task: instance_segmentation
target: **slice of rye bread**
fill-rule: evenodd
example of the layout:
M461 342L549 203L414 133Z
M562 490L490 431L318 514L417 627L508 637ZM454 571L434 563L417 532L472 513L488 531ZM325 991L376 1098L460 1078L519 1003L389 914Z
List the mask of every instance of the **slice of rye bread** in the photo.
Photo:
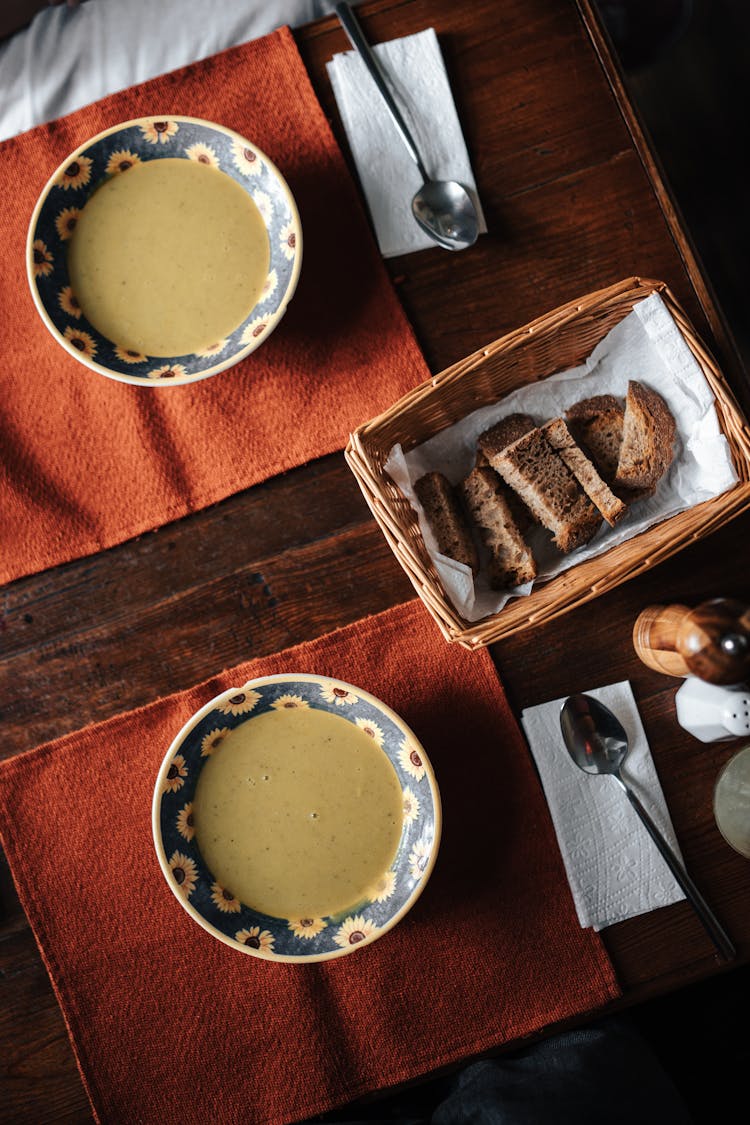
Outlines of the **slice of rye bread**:
M623 434L617 469L614 482L616 486L632 490L652 491L671 464L676 427L674 417L661 396L657 392L635 380L629 380L625 408Z
M490 585L494 590L517 586L533 581L537 574L537 568L531 549L524 539L515 509L515 496L491 467L476 467L458 487L467 511L490 554L488 573Z
M456 492L444 474L434 471L423 475L414 483L414 490L432 530L441 553L469 567L475 577L479 570L479 558L476 545Z
M549 442L559 454L586 494L610 526L614 527L627 512L627 505L615 495L600 475L592 461L574 440L564 419L556 418L545 424L542 429Z
M477 446L480 454L490 461L493 455L497 454L536 426L532 417L523 413L513 413L502 419L480 434L477 440Z
M524 534L532 525L537 523L536 519L532 513L516 492L506 486L499 474L493 469L488 459L481 449L477 449L475 460L474 469L484 468L493 472L495 480L503 487L505 498L509 505L515 522L520 531Z
M562 459L539 428L534 428L496 455L489 458L493 467L518 494L537 519L552 532L555 544L562 552L567 553L591 539L601 523L601 516Z
M479 435L475 463L475 468L488 467L492 468L490 457L496 455L526 433L535 428L536 424L530 415L523 413L514 413L507 416ZM535 516L515 491L506 488L505 495L511 507L517 526L524 532L537 521Z
M625 409L616 397L609 393L588 398L574 404L565 411L565 419L575 440L591 458L600 474L607 484L611 485L616 476L623 431Z

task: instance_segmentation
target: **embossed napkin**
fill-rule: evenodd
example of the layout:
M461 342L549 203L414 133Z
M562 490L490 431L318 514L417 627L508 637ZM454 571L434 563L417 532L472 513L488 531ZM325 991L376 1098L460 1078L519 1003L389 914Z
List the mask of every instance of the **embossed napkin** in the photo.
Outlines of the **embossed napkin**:
M522 724L542 781L581 926L597 929L675 902L685 896L619 785L612 777L588 775L572 761L562 739L559 717L564 697L523 711ZM679 857L679 848L630 684L625 681L586 692L612 709L628 733L630 749L622 773Z
M327 66L328 73L383 256L390 257L436 246L433 240L419 228L411 212L411 200L422 180L366 67L356 51L336 54ZM374 52L390 80L391 90L414 139L428 174L436 179L454 180L465 185L479 213L481 233L487 230L476 189L475 180L435 29L431 29L374 46Z

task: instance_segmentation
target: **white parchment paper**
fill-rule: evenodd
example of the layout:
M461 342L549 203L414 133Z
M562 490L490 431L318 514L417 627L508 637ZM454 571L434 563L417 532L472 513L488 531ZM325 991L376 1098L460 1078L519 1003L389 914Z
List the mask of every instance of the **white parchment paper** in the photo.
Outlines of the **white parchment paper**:
M536 584L603 552L675 514L730 489L738 480L727 441L720 428L712 391L660 295L656 293L636 304L630 314L610 331L582 365L512 391L499 402L479 409L404 455L400 445L393 446L384 468L417 510L425 543L452 603L468 622L499 611L510 597L530 594L533 583L509 591L491 591L483 568L475 582L468 568L440 554L431 530L413 490L413 483L426 472L440 470L455 486L474 468L478 434L514 411L528 413L539 424L563 414L571 404L594 395L612 393L624 402L630 378L654 388L664 399L676 419L674 461L652 497L637 502L614 530L604 523L591 541L567 555L558 552L545 529L535 527L529 538L539 569Z

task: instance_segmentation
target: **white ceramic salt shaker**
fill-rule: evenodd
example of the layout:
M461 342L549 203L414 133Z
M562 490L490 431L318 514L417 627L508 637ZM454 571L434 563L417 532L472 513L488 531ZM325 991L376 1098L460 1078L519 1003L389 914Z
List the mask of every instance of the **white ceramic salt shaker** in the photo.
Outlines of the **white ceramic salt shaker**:
M747 685L741 684L729 686L712 684L689 675L675 694L677 720L683 728L702 742L724 741L750 735L750 691Z

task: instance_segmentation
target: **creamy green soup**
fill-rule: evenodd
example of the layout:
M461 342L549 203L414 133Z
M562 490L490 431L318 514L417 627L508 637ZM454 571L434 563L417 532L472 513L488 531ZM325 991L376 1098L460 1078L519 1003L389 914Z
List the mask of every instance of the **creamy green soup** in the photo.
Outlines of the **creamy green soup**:
M249 906L273 916L287 918L316 918L337 913L361 901L392 864L400 839L402 824L402 791L392 764L371 737L348 720L324 711L296 707L271 711L252 718L229 733L201 770L192 806L197 843L207 864L220 885Z
M123 348L157 358L188 354L213 345L238 327L256 304L267 276L270 257L268 237L260 211L245 190L223 171L189 159L167 158L145 161L113 176L92 194L81 213L67 253L71 288L89 322L106 337Z

